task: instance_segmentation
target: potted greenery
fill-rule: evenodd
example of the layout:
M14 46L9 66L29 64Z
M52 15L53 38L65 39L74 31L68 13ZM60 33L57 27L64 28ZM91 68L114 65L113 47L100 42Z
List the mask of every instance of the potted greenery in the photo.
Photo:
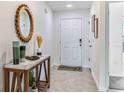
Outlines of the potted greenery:
M36 81L35 80L33 71L30 71L29 74L29 83L30 91L33 92L38 92L38 90L36 86Z

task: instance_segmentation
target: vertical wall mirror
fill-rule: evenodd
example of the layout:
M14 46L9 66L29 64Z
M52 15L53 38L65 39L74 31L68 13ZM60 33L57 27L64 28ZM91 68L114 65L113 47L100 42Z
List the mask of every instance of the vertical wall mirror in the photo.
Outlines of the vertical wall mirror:
M15 22L15 26L17 35L22 42L26 42L25 43L30 41L32 37L33 33L33 19L31 11L27 5L23 4L19 6L16 11Z

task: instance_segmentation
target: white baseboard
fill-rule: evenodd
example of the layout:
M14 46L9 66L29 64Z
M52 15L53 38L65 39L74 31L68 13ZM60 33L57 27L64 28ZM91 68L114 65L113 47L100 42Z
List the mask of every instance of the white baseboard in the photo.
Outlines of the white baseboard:
M102 86L100 86L95 76L93 71L91 71L91 73L96 84L96 86L99 92L105 92L107 90Z
M90 66L86 65L81 66L84 68L90 68Z
M51 65L52 67L55 66L59 66L61 64L55 63Z
M95 76L93 71L91 71L91 73L96 84L97 89L99 90L99 85L97 80Z

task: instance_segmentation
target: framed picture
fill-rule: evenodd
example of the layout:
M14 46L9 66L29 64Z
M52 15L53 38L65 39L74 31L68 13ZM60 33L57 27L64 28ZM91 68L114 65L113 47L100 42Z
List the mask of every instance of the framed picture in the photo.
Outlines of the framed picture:
M92 32L95 32L95 15L93 15L91 20L92 26Z
M96 38L97 40L98 36L98 18L95 18L95 25L94 38Z

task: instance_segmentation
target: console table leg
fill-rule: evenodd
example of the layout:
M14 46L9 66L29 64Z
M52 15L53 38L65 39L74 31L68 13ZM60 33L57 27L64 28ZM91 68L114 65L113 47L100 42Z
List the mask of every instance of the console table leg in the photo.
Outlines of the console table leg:
M21 83L20 76L21 78L20 73L16 73L17 75L17 87L18 85L17 90L18 92L22 92Z
M36 68L36 81L38 81L38 65Z
M16 73L14 71L13 73L13 77L12 81L11 92L14 92L15 90L16 77Z
M42 64L41 63L39 71L38 80L36 81L40 81L41 72L42 68Z
M28 92L29 82L29 71L25 70L24 73L24 92Z
M50 88L50 56L48 59L48 65L47 63L48 67L48 81L49 83L48 88Z
M44 68L46 81L48 83L49 82L48 79L46 67L46 63L44 61L43 65L44 63Z
M9 86L10 88L9 83L9 71L5 69L4 70L4 90L5 92L9 92Z

